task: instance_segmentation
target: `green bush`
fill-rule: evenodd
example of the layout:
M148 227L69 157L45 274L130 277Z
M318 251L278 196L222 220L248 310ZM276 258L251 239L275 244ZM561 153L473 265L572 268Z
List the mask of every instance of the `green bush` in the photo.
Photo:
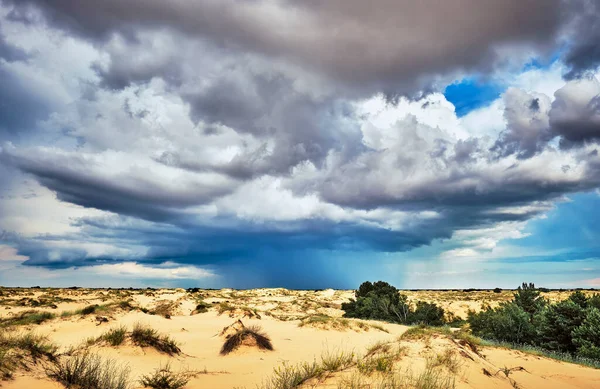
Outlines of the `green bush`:
M573 302L583 309L584 309L588 307L588 299L585 295L585 294L580 291L576 291L569 296L568 300L569 300Z
M468 319L473 334L480 337L499 341L515 343L532 343L535 338L535 329L531 323L529 314L520 306L513 302L501 304L498 308L489 308L478 313L473 312L469 312Z
M577 303L570 298L555 304L549 305L536 315L534 319L538 340L538 344L542 347L549 350L564 352L575 352L577 347L572 343L572 332L583 323L585 316L584 308L580 307L581 299Z
M594 307L587 309L585 318L582 324L572 332L572 340L574 345L578 347L577 354L581 357L600 360L600 310Z
M518 286L517 293L514 294L514 303L517 305L530 315L530 318L539 311L546 305L546 301L540 296L540 291L536 289L533 283L522 283L522 286Z
M436 305L436 304L421 301L417 302L415 311L410 315L409 321L412 323L418 323L433 326L440 326L444 324L444 309Z
M362 284L355 293L356 298L347 303L342 303L342 308L345 312L343 317L379 320L401 323L406 323L421 322L429 324L443 324L439 320L443 320L444 310L433 304L423 303L419 302L417 307L418 311L414 311L408 301L408 297L400 292L397 288L385 282L381 281L373 283L367 281Z

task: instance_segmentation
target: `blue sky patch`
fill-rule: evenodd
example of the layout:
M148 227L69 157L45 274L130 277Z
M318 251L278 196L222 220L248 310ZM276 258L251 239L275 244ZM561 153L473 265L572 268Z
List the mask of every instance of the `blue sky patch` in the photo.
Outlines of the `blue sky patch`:
M505 88L498 84L480 81L473 78L465 78L460 81L447 86L444 92L446 99L454 105L458 116L461 117L478 108L485 106L500 97Z

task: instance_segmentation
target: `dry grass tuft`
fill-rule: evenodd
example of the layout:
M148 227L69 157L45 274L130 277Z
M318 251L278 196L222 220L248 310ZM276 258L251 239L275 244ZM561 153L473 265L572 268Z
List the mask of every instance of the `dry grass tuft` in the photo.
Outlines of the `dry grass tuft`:
M264 333L260 327L256 326L252 326L248 327L245 327L234 334L229 336L224 343L220 352L221 355L226 355L240 347L242 345L256 346L260 349L273 350L273 347L269 337Z
M161 335L153 328L136 323L130 336L133 343L138 346L143 347L151 347L156 349L157 351L166 353L170 355L181 353L181 350L175 341L167 335Z
M179 389L184 387L195 374L195 373L187 371L182 371L176 372L172 370L170 364L168 363L164 366L160 366L152 373L142 376L139 382L144 388L161 389Z
M127 389L131 388L131 384L129 380L129 367L122 368L113 360L107 359L106 361L96 354L85 353L77 354L63 361L57 361L46 370L48 377L62 384L68 388L105 389Z

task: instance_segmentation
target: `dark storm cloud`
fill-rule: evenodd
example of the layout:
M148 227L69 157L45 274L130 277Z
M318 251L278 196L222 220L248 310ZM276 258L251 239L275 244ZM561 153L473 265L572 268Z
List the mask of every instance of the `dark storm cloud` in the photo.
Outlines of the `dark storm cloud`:
M561 137L560 142L561 148L566 149L592 142L596 142L600 141L600 82L596 79L592 77L587 77L568 82L567 85L555 92L555 100L552 104L552 109L550 112L550 123L554 134Z
M556 136L550 131L549 119L550 101L548 97L543 95L535 95L515 88L511 88L505 92L503 98L505 105L504 117L507 123L507 127L496 142L492 150L503 157L514 154L521 159L527 159L542 151L550 140Z
M494 47L506 43L524 43L543 44L551 42L561 22L560 0L504 0L403 1L381 0L375 4L358 0L312 1L246 1L234 0L212 1L192 1L133 0L129 1L107 0L100 2L89 0L2 0L20 11L33 6L41 9L49 23L82 35L97 42L106 42L115 31L127 36L135 36L135 29L169 29L211 41L216 45L285 59L305 66L356 88L379 89L395 94L398 89L428 84L421 77L454 70L490 67L495 61ZM123 80L116 79L112 84L121 85Z
M31 89L15 74L0 62L0 140L14 139L24 133L31 133L37 121L46 117L51 111L51 103L44 98L38 95L37 91Z
M86 207L99 209L122 214L135 216L146 220L159 221L169 221L183 217L182 210L188 207L207 203L216 197L229 193L233 188L230 182L219 180L209 183L197 181L186 181L184 185L166 184L155 177L149 169L131 171L123 174L106 173L97 170L101 163L97 161L92 161L81 156L72 154L62 155L38 151L34 154L21 150L15 150L5 147L0 153L0 162L18 167L21 171L31 174L43 185L57 193L58 199Z
M183 97L190 105L192 119L203 122L206 127L218 133L218 126L226 126L241 134L249 134L258 140L259 146L246 149L224 164L214 164L198 163L195 152L186 152L186 146L182 145L180 152L166 152L158 160L166 164L196 171L212 170L240 179L248 179L266 174L275 175L286 175L294 167L304 162L310 162L319 168L330 151L335 150L344 154L345 158L351 158L361 150L361 134L353 107L348 102L332 97L314 97L295 88L293 80L279 73L251 70L241 65L227 70L210 81L210 85L197 91L184 93Z
M568 80L583 77L587 72L596 70L600 64L600 3L595 0L568 1L567 3L573 15L572 28L570 36L569 49L564 57L564 61L571 68L565 76Z

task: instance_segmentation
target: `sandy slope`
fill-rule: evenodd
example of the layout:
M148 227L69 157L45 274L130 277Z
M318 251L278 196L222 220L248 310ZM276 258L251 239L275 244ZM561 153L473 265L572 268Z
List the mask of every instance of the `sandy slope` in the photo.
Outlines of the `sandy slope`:
M131 329L135 323L147 324L162 333L171 335L181 345L182 355L171 357L153 350L127 345L117 347L93 346L92 349L131 368L132 378L136 379L169 361L175 369L189 369L201 372L188 384L187 388L253 388L271 375L274 368L284 363L292 364L319 359L324 352L350 351L363 355L368 346L380 341L404 347L405 353L395 366L398 371L417 373L425 368L428 359L449 349L460 362L460 369L454 376L457 388L600 388L600 370L583 367L498 348L482 348L476 353L468 347L442 336L419 340L401 341L396 339L409 327L380 323L387 333L372 327L368 330L327 330L299 326L300 321L293 318L307 315L327 312L332 316L340 316L339 304L350 297L352 293L341 291L298 292L265 289L249 291L208 291L203 294L204 302L223 302L240 307L258 308L261 318L243 318L244 325L259 324L270 337L275 351L262 351L252 348L243 348L227 356L218 355L224 340L217 334L243 314L242 310L219 315L215 307L206 313L190 315L196 304L194 297L184 291L120 292L110 292L100 295L95 291L81 291L69 294L76 302L60 303L53 311L80 308L91 303L99 303L127 298L142 307L150 309L159 301L175 301L174 313L170 319L136 310L128 312L119 311L109 314L109 324L96 325L95 315L84 317L78 315L55 319L40 325L27 326L32 330L46 335L64 350L82 344L90 337L97 337L111 327L123 325ZM14 380L2 382L2 387L13 389L48 389L62 387L46 379L41 367L37 366L30 371L18 371ZM346 371L334 374L322 382L312 382L313 387L342 388L344 380L356 373L353 367ZM7 311L6 306L0 309L0 315L5 317L24 308L11 306ZM521 367L525 370L511 372L507 378L500 370L505 367L512 368ZM485 375L483 369L487 370L492 376Z

